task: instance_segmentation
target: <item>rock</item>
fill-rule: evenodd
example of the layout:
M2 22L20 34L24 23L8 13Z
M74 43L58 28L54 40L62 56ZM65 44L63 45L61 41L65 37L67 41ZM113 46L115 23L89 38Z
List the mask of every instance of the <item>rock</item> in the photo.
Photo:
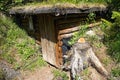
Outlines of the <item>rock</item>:
M9 66L8 63L7 63L4 61L0 61L0 67L3 73L2 74L4 75L4 79L7 80L22 80L22 76L21 78L20 73L19 71L16 71ZM1 79L0 78L0 80L1 80Z
M90 36L95 36L96 35L94 31L92 30L90 30L85 33Z

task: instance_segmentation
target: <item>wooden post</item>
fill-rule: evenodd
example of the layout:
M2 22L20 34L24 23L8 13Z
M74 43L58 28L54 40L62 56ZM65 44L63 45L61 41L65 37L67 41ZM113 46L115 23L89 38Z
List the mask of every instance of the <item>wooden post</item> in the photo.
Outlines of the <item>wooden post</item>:
M56 43L55 33L54 22L53 18L48 14L44 15L46 14L42 15L39 15L39 23L41 35L41 39L42 51L44 60L45 60L51 64L55 66L57 66L56 61L55 47Z

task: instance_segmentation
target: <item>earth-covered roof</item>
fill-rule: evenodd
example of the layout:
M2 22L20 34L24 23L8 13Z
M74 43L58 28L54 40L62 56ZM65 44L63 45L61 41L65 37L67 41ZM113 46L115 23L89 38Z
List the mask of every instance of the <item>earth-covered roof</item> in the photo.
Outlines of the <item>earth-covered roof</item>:
M79 13L88 13L98 11L105 11L106 10L106 6L102 4L97 5L99 4L82 4L78 5L63 3L65 4L62 4L58 3L60 4L50 5L30 5L24 6L14 7L11 9L10 10L10 14L38 14L53 13L58 13L62 15L66 14Z

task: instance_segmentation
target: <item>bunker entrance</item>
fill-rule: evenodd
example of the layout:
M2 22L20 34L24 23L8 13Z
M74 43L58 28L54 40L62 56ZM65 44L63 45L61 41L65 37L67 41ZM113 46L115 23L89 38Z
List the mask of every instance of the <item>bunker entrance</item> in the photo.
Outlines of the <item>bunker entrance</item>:
M62 41L63 42L62 49L63 62L63 66L66 62L68 57L68 53L71 48L71 44L70 46L69 42L71 38L71 37L67 38L63 38Z

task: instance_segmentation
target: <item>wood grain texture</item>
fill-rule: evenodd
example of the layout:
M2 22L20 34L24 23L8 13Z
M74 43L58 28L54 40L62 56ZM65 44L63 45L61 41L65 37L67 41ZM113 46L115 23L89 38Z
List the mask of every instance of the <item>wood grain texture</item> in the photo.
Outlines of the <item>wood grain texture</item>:
M57 66L56 63L55 47L56 42L55 35L54 23L51 16L47 15L40 15L39 18L39 23L41 34L41 39L42 51L44 60L45 60L51 64Z

